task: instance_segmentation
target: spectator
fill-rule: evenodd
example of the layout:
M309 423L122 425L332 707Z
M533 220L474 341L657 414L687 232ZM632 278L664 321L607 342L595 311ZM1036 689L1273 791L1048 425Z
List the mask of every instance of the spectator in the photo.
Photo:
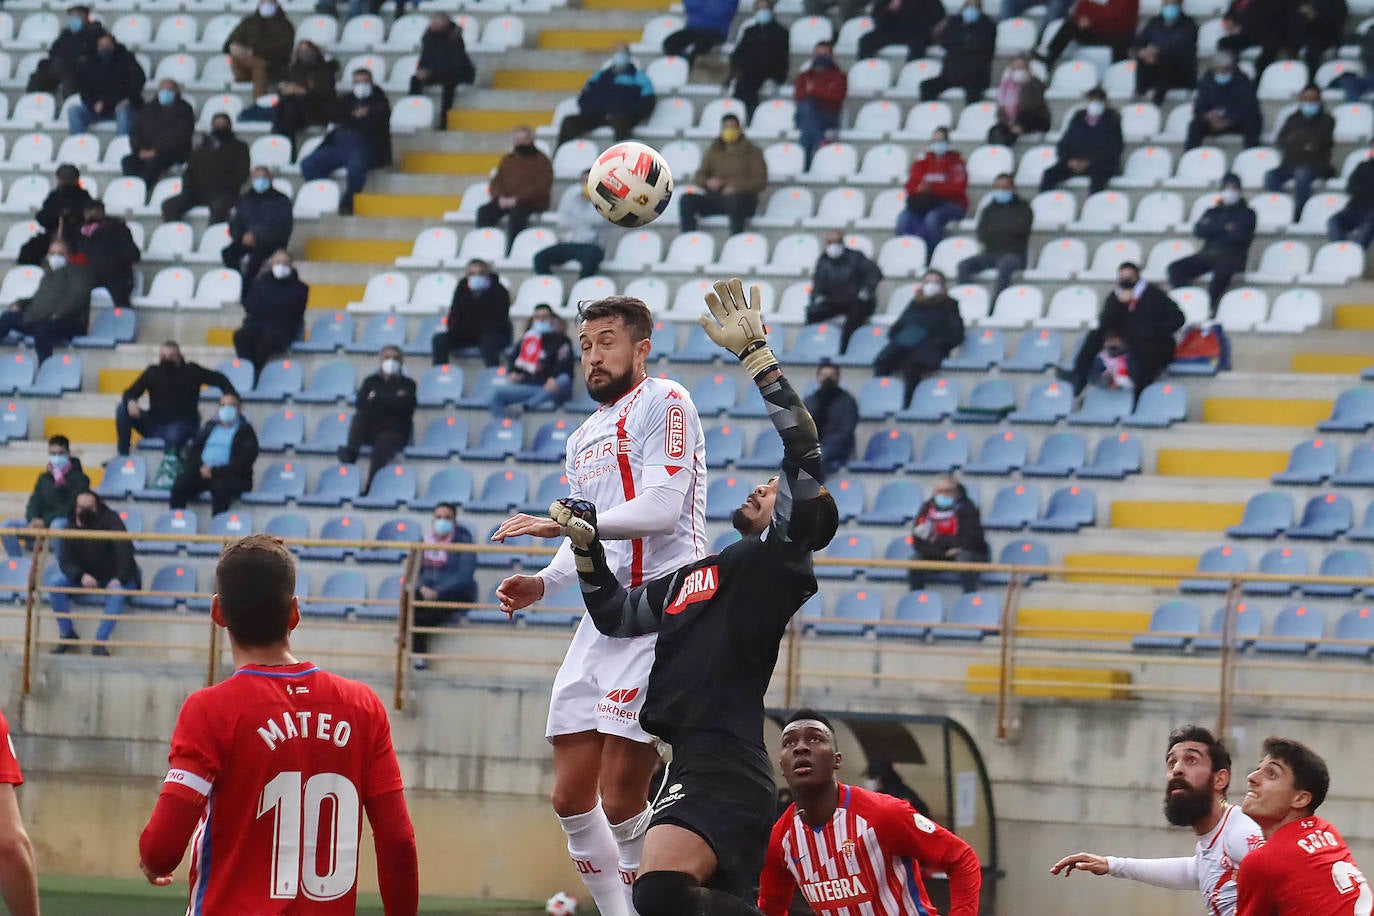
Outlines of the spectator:
M1302 53L1310 74L1315 75L1327 52L1337 48L1341 45L1349 10L1346 0L1302 0L1292 5L1291 50Z
M75 251L70 253L73 260L83 259L91 271L94 287L105 288L116 306L129 307L134 284L134 267L141 259L141 252L126 222L120 218L108 216L102 201L94 200L87 207Z
M47 261L39 285L31 297L17 301L0 315L0 342L13 332L32 337L36 355L40 363L47 361L56 346L88 332L90 299L94 286L90 269L69 256L67 244L57 238L50 243Z
M1211 273L1209 286L1210 314L1214 317L1220 301L1235 274L1244 271L1256 228L1256 213L1242 198L1239 177L1229 173L1222 179L1220 201L1201 216L1194 228L1194 235L1203 241L1203 251L1176 260L1169 265L1167 271L1170 284L1175 288L1188 285L1202 274Z
M937 100L948 89L962 89L968 105L980 101L991 83L991 71L996 39L996 28L992 20L982 12L981 0L966 0L958 15L952 15L944 19L934 28L933 39L946 50L941 71L937 76L922 82L920 92L923 101Z
M167 452L178 452L194 436L200 425L198 404L202 387L216 387L223 393L238 394L231 381L222 373L186 360L177 342L169 340L161 344L157 363L147 367L123 393L115 414L118 455L125 456L130 453L131 433L136 430L141 436L162 439ZM150 406L142 409L138 402L146 393Z
M1142 281L1139 266L1129 261L1119 265L1117 287L1107 295L1095 329L1088 332L1076 355L1073 370L1060 376L1072 383L1076 394L1081 392L1091 379L1094 363L1112 336L1117 337L1130 355L1128 370L1135 392L1140 392L1165 371L1174 358L1174 333L1184 325L1184 316L1172 299L1159 286Z
M596 275L605 256L605 240L608 224L590 204L587 189L588 171L583 171L575 188L563 194L555 217L560 241L535 253L532 267L537 274L551 274L556 267L574 260L579 264L579 277L584 278Z
M165 78L159 84L155 99L140 109L130 135L131 153L121 160L122 171L125 176L142 178L150 190L170 167L188 162L195 125L195 114L190 105L182 98L176 82Z
M135 115L143 103L142 94L146 76L133 54L117 43L112 35L104 33L97 38L96 53L78 61L76 85L81 100L67 110L68 127L72 134L88 133L93 123L114 120L118 136L130 136Z
M826 233L826 245L814 268L810 295L805 315L807 325L836 318L844 318L839 353L845 353L853 334L872 317L876 309L876 293L883 276L877 265L860 251L845 246L842 230L832 229Z
M410 81L409 95L422 95L425 86L440 85L441 99L436 128L441 131L447 129L447 114L453 104L458 84L471 84L475 82L475 68L465 46L462 29L445 13L433 12L421 42L421 49L415 72Z
M307 127L327 125L335 100L339 69L338 61L326 58L321 50L314 42L304 40L298 43L277 89L279 101L271 113L273 133L289 137L292 141L294 154L299 133Z
M56 170L54 187L45 198L34 219L42 230L23 244L17 259L17 264L39 266L43 264L52 240L59 237L72 248L80 237L80 230L87 207L95 201L80 183L80 172L72 164L62 164Z
M191 441L186 451L182 470L171 488L170 505L171 509L184 509L192 498L209 490L213 514L228 511L233 501L253 487L253 465L258 456L259 447L254 428L241 416L239 395L227 391L221 396L216 416L206 423Z
M1197 147L1205 137L1226 134L1241 134L1245 148L1257 147L1262 126L1262 116L1255 85L1245 73L1237 70L1234 57L1230 53L1219 52L1214 59L1213 69L1201 77L1193 105L1194 116L1188 128L1185 146L1188 150Z
M1327 88L1338 89L1343 92L1347 103L1357 102L1374 87L1374 29L1365 29L1359 36L1359 49L1362 73L1356 71L1356 68L1350 68L1329 83Z
M290 197L273 187L271 171L262 165L252 169L249 188L236 202L228 225L231 241L222 251L222 260L225 266L240 271L245 284L251 283L259 274L262 265L274 252L287 248L293 229L293 206Z
M839 368L825 358L820 364L817 371L818 387L805 398L805 404L816 425L828 474L839 473L853 456L856 444L855 437L859 416L857 401L841 384Z
M681 225L683 231L695 231L698 217L723 214L728 217L731 235L745 232L747 221L755 214L760 194L767 185L767 166L761 149L744 136L736 115L728 114L722 118L720 136L708 146L694 180L706 191L684 194L680 202Z
M941 127L933 132L930 150L912 163L907 183L905 208L898 216L896 228L897 235L912 235L920 237L925 241L928 251L932 251L943 237L946 224L964 217L968 208L967 188L968 178L965 162L959 152L950 147L947 128Z
M1026 55L1015 55L1003 73L996 90L997 122L989 131L988 143L1011 146L1025 133L1043 133L1050 129L1050 113L1045 98L1046 85L1031 72Z
M946 278L942 272L932 269L924 273L922 283L913 298L889 330L888 343L873 361L874 375L901 375L904 382L904 406L909 403L916 387L924 376L938 369L950 352L963 342L964 326L957 302L946 292Z
M1355 168L1347 181L1346 192L1349 198L1346 206L1331 217L1328 222L1328 237L1330 241L1352 241L1367 249L1374 240L1374 157L1366 159Z
M825 141L832 138L839 125L847 90L847 77L835 62L832 43L825 41L816 44L811 58L798 75L794 83L793 97L795 102L794 122L799 132L804 155L805 168L809 170L816 150Z
M123 539L83 539L70 539L64 544L59 557L59 573L50 584L57 588L103 589L107 591L102 619L96 631L92 655L106 658L110 653L106 646L124 606L124 592L142 588L141 572L135 560L132 540ZM125 532L125 527L118 514L87 488L77 496L71 513L67 518L68 526L77 530ZM61 640L53 649L53 654L65 654L78 648L72 643L81 639L69 615L72 595L51 591L49 601L56 616Z
M89 488L89 480L78 458L71 455L70 442L66 436L54 435L47 440L47 465L36 481L26 505L24 520L7 520L0 527L27 529L31 531L65 527L77 496ZM13 535L6 535L0 538L7 556L14 558L22 555L21 538ZM53 542L53 546L60 554L60 542Z
M803 12L808 16L832 17L832 32L846 21L862 16L866 8L870 5L869 0L803 0Z
M390 128L390 104L384 93L374 85L372 72L364 67L353 72L351 92L339 96L331 119L335 126L326 134L323 143L301 161L302 176L308 181L326 178L339 168L346 169L346 188L340 204L340 215L353 215L354 195L363 189L370 170L392 164L392 148Z
M1049 44L1046 54L1046 67L1052 70L1068 45L1073 41L1081 45L1110 46L1113 61L1121 61L1126 59L1139 23L1139 0L1076 0L1068 15L1062 22L1059 30Z
M253 13L247 16L230 32L223 46L223 53L228 54L233 78L236 82L252 81L254 98L265 96L285 72L290 61L294 42L295 28L275 0L262 0Z
M106 32L102 24L91 19L91 12L88 6L78 5L69 8L63 30L54 41L46 57L40 60L28 80L25 92L47 92L57 94L59 103L62 99L79 91L79 66L83 58L95 55L98 38Z
M570 399L572 388L572 375L575 365L572 342L567 336L565 322L555 314L551 306L539 305L535 309L522 336L509 351L505 381L492 389L490 413L497 419L507 416L511 406L524 410L555 409Z
M739 6L739 0L684 0L685 25L682 29L667 36L663 41L662 48L664 54L684 57L691 66L699 56L708 54L725 41Z
M1147 21L1135 39L1134 52L1136 66L1135 93L1138 97L1149 94L1156 106L1162 106L1166 94L1170 89L1192 90L1196 86L1198 27L1194 19L1182 11L1181 0L1169 0L1161 8L1159 13Z
M979 212L976 232L982 251L961 261L957 267L959 283L970 283L977 274L994 268L998 274L993 294L993 299L1010 285L1014 274L1027 266L1029 240L1032 231L1033 213L1029 203L1016 194L1011 174L1004 173L996 177L990 201Z
M477 209L476 224L479 228L497 226L504 218L507 222L508 249L518 234L525 229L532 214L547 212L551 205L551 195L554 178L551 159L534 144L534 132L527 126L516 127L512 135L513 149L502 157L489 183L491 198Z
M886 47L897 44L905 45L908 49L907 61L923 57L930 42L934 28L947 14L941 0L873 0L870 15L874 22L874 28L859 39L858 59L870 58Z
M1323 109L1320 90L1314 85L1309 85L1301 91L1299 109L1288 117L1280 130L1276 143L1282 156L1280 165L1265 175L1265 188L1270 192L1281 192L1290 179L1294 184L1294 221L1296 222L1312 192L1314 180L1331 178L1335 173L1332 162L1335 123L1333 117Z
M990 552L984 533L979 510L968 497L964 487L948 475L940 475L933 485L931 498L920 507L911 528L914 560L963 563L988 563ZM976 571L958 572L963 592L969 593L979 590L980 573ZM912 569L907 573L911 590L924 589L928 575L928 571Z
M1043 5L1046 10L1040 21L1046 24L1066 17L1072 0L1050 0L1042 4L1034 0L1001 0L998 17L1000 21L1020 17L1032 6Z
M357 462L361 450L365 445L371 448L368 472L361 491L365 495L377 473L405 448L413 434L414 413L417 403L417 384L402 372L403 354L397 346L387 345L380 350L380 369L363 380L356 396L356 409L350 424L346 444L338 449L337 458L343 465Z
M475 579L476 557L474 552L460 552L429 548L422 555L415 596L420 602L470 603L476 601L477 595ZM473 544L473 536L466 526L456 524L457 510L453 503L441 502L435 506L430 533L424 538L427 545L457 544ZM449 621L454 613L451 609L417 606L413 610L414 627L425 628L438 627ZM414 669L425 670L428 661L423 657L428 651L430 634L412 630L411 641Z
M498 366L502 355L513 339L513 330L509 317L510 293L485 261L474 259L467 264L465 277L456 287L444 329L432 337L432 362L436 365L448 363L452 352L471 347L479 349L484 363L489 369Z
M616 48L610 63L588 79L578 98L578 113L565 116L560 124L557 145L582 136L602 126L610 125L616 142L628 139L636 126L648 118L656 105L655 89L646 75L639 71L632 60L627 46L621 45Z
M240 192L249 179L250 157L248 145L235 136L227 113L213 116L210 132L191 156L182 178L182 191L162 202L162 219L167 222L179 220L193 207L208 206L210 224L228 221L238 200Z
M292 343L301 338L310 287L299 278L289 254L285 249L278 249L248 285L242 299L244 318L242 326L234 332L233 339L236 355L252 364L255 384L268 361L289 351Z
M1073 115L1067 128L1057 143L1057 161L1043 172L1039 190L1046 191L1056 188L1071 177L1087 176L1092 194L1105 189L1110 179L1119 173L1124 144L1120 115L1107 106L1105 92L1100 88L1094 88L1087 93L1087 105Z
M772 0L756 0L754 16L743 27L730 54L727 86L733 82L733 95L745 105L747 116L751 118L759 102L760 92L768 82L779 86L786 81L789 65L789 37L787 29L776 20Z
M1236 57L1250 47L1260 47L1261 51L1256 61L1255 72L1260 74L1274 60L1290 38L1286 33L1291 26L1290 5L1294 0L1233 0L1222 19L1223 37L1218 40L1218 49Z

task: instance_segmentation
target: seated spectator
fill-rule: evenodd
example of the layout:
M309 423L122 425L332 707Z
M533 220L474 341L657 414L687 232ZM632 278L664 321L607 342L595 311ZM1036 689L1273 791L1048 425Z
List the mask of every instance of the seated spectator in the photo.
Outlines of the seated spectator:
M1046 10L1040 21L1046 24L1066 17L1070 6L1073 0L1049 0L1043 4L1035 0L1001 0L998 17L999 21L1020 17L1033 6L1043 6Z
M64 543L59 558L59 573L50 584L57 588L107 589L102 619L96 631L92 655L106 658L110 653L106 646L124 606L124 591L142 589L142 576L134 555L134 546L132 540L74 539ZM77 530L127 532L119 515L87 488L76 497L67 526ZM78 649L74 644L80 637L70 617L71 594L50 592L49 601L57 620L61 641L53 649L53 654L64 654Z
M781 86L786 80L789 67L789 37L787 29L776 20L772 0L756 0L752 19L747 21L738 36L729 58L729 71L726 81L727 87L733 84L733 95L745 105L747 117L751 117L759 102L760 92L768 82Z
M1071 177L1084 176L1089 179L1090 192L1094 193L1105 189L1110 179L1119 173L1124 143L1119 113L1107 106L1105 93L1100 87L1087 92L1087 104L1073 115L1068 126L1057 143L1057 161L1042 174L1040 191L1054 190Z
M574 261L579 264L579 278L595 276L606 253L605 244L608 224L590 204L586 188L589 171L584 171L578 180L579 194L564 194L555 216L560 241L535 253L532 267L537 274L551 274L556 267Z
M1234 56L1220 51L1214 59L1213 68L1201 77L1193 104L1194 116L1188 127L1185 149L1198 147L1206 137L1227 134L1240 134L1246 148L1257 146L1262 128L1262 115L1256 92L1256 86L1245 73L1236 69Z
M1279 52L1292 41L1287 33L1292 26L1290 12L1293 0L1233 0L1222 19L1224 36L1218 41L1218 48L1236 57L1252 46L1262 49L1256 61L1255 72L1260 73L1277 58Z
M811 58L798 75L794 83L793 97L795 103L794 122L799 132L804 155L805 168L809 170L817 148L838 130L847 92L847 76L834 59L832 44L827 41L816 44Z
M357 16L366 14L379 15L386 0L347 0L345 18L351 19ZM315 13L332 16L338 16L338 0L317 0L315 7ZM402 18L407 1L413 11L418 11L420 0L396 0L394 15L396 19Z
M249 177L250 157L248 145L234 135L231 121L226 113L213 116L210 132L191 156L182 177L182 192L164 200L161 207L163 221L178 221L191 209L201 206L208 207L210 224L227 222Z
M370 446L369 467L361 492L366 495L377 473L405 448L413 434L414 414L417 403L417 387L415 381L402 374L403 354L398 347L387 345L380 350L380 369L363 380L356 396L356 408L350 424L346 444L338 449L337 458L343 465L357 462L362 447Z
M106 32L102 24L92 19L90 8L84 5L77 5L68 8L63 30L54 40L46 57L40 60L27 82L25 92L48 92L56 95L60 104L63 99L78 92L79 65L82 59L96 53L97 39Z
M1239 177L1229 173L1222 178L1220 201L1200 217L1194 228L1194 235L1203 241L1202 251L1173 261L1167 268L1169 282L1173 288L1189 285L1201 275L1211 273L1211 280L1208 288L1210 299L1210 315L1215 316L1221 298L1229 288L1233 277L1245 269L1249 251L1255 235L1257 220L1255 212L1242 197Z
M1352 241L1367 249L1374 240L1374 158L1368 158L1356 167L1347 181L1346 190L1348 201L1345 207L1328 220L1328 237L1330 241Z
M836 31L846 21L864 15L865 9L870 6L869 0L803 0L803 11L808 16L831 17L832 30Z
M915 389L923 377L937 370L951 351L962 343L964 338L964 324L957 303L946 291L946 278L942 272L933 269L925 271L920 287L916 290L912 300L889 329L888 342L874 360L873 369L875 375L900 375L904 382L904 405L909 404Z
M570 398L572 390L572 375L575 363L572 341L567 337L566 324L548 305L540 305L535 308L524 333L509 351L504 382L493 388L490 406L491 415L499 419L508 415L513 406L523 410L556 409Z
M655 89L648 78L633 63L627 46L622 45L617 47L609 64L589 78L578 97L578 113L565 116L559 126L558 145L585 135L602 126L610 125L616 142L628 139L636 127L651 115L656 103Z
M91 269L70 257L66 243L56 238L50 243L47 261L39 285L31 297L17 301L0 315L0 342L12 332L32 337L35 353L40 363L48 359L56 346L88 332L91 294L94 288Z
M805 317L807 325L837 318L843 318L839 353L845 353L853 334L871 318L875 312L877 287L883 278L882 272L874 262L860 251L845 246L843 232L833 228L826 233L826 245L815 265Z
M61 164L55 172L55 185L45 198L34 219L42 230L23 244L17 259L17 264L39 266L44 263L51 240L59 237L71 247L76 245L86 209L95 201L80 183L80 172L72 164Z
M858 59L871 58L888 46L900 44L908 47L907 61L923 57L930 42L934 28L947 15L942 0L873 0L870 15L874 22L873 30L861 36L858 47Z
M105 288L116 306L129 307L134 284L134 266L141 261L141 252L128 225L123 219L106 215L104 204L96 199L87 208L75 250L70 254L73 260L83 259L93 275L95 288Z
M510 293L485 261L474 259L467 264L465 277L456 286L444 329L432 336L432 361L434 365L447 364L453 352L472 347L479 349L484 363L489 369L498 366L502 355L513 339L513 330L509 317Z
M968 176L964 159L958 151L951 148L948 139L948 128L935 128L929 152L912 162L906 186L905 208L898 216L896 230L897 235L910 235L922 238L931 252L941 240L948 223L961 219L968 210L967 188Z
M176 82L165 78L159 84L155 99L140 109L130 135L131 153L121 160L122 171L125 176L140 177L150 190L170 167L188 162L195 126L195 114L190 105L182 98Z
M476 553L428 549L422 555L415 596L419 602L474 603L477 597L475 577ZM441 502L434 508L430 533L425 536L426 545L471 544L473 540L468 528L456 524L457 508L452 503ZM452 618L454 610L417 605L413 609L413 623L416 628L429 628L444 625ZM428 661L423 657L428 651L430 634L412 629L411 644L414 669L425 670Z
M89 489L89 480L82 467L80 459L71 455L70 441L64 435L54 435L48 439L47 464L44 470L37 478L27 503L23 520L6 520L0 527L24 529L31 531L65 527L74 505L77 495ZM13 558L22 556L21 543L27 545L32 539L9 535L0 538L7 556ZM54 541L51 546L60 550L61 542Z
M933 485L931 498L920 507L911 527L914 560L965 563L987 563L990 558L990 551L984 533L979 510L968 497L964 487L948 475L940 475ZM958 572L963 592L970 593L978 590L981 575L976 571ZM924 589L929 572L914 569L908 571L908 582L912 590Z
M334 126L316 149L301 161L302 176L308 181L326 178L341 167L346 171L346 185L340 206L340 215L352 215L354 196L364 187L369 170L389 166L392 162L392 146L390 128L390 104L384 93L374 85L372 72L364 67L353 72L351 93L340 95L332 119Z
M1134 391L1133 368L1133 357L1122 334L1116 331L1109 331L1104 335L1103 346L1094 359L1088 375L1088 385L1108 390L1127 390Z
M118 136L129 136L138 110L143 104L142 94L146 76L133 54L117 43L112 35L105 33L98 36L95 54L80 59L77 66L76 89L80 96L80 102L67 109L68 126L72 134L88 133L93 123L114 120Z
M1337 49L1342 43L1349 10L1346 0L1302 0L1292 5L1291 40L1288 49L1302 54L1310 74L1315 75L1327 52Z
M816 425L828 474L839 473L853 456L856 444L855 433L859 417L858 406L854 396L841 386L840 368L824 358L817 369L818 387L805 398L805 404Z
M767 185L767 166L761 149L744 136L736 115L728 114L722 118L720 136L708 146L693 182L705 188L704 192L685 193L680 199L681 228L684 232L696 230L698 217L725 214L728 218L730 234L737 234L746 231L748 221L756 211L760 194Z
M291 198L273 187L271 171L262 165L252 169L249 188L236 202L229 220L230 243L222 250L222 261L225 266L239 271L245 284L251 284L258 275L264 262L276 252L287 247L292 233L294 218Z
M239 22L227 37L222 52L229 55L230 66L235 82L252 82L254 99L269 94L272 87L284 74L291 57L294 41L295 29L276 0L262 0L254 11Z
M995 47L996 27L992 20L982 12L981 0L966 0L958 15L952 15L944 19L935 27L933 38L945 51L941 72L936 76L921 83L920 92L922 100L931 101L937 99L950 88L964 91L966 103L971 104L980 101L991 83L991 70Z
M1124 261L1119 267L1116 287L1106 298L1095 328L1087 333L1076 355L1072 371L1060 373L1061 378L1072 383L1075 393L1079 393L1092 381L1094 365L1112 337L1119 338L1129 356L1127 368L1133 389L1139 393L1165 371L1173 360L1176 333L1184 324L1185 318L1170 296L1156 285L1142 280L1139 265Z
M290 137L295 152L299 133L308 127L327 125L336 99L336 88L340 66L337 60L328 59L313 41L300 41L297 46L277 87L278 103L271 111L272 133Z
M667 36L662 43L663 54L685 57L690 67L700 55L708 54L725 41L739 6L739 0L684 0L685 23L683 28Z
M1198 29L1196 21L1182 11L1180 0L1169 0L1161 8L1159 13L1147 21L1135 39L1134 52L1136 66L1135 93L1137 97L1149 94L1155 106L1161 106L1170 89L1192 90L1196 85Z
M1068 45L1072 42L1082 45L1111 47L1113 61L1121 61L1126 59L1139 23L1139 0L1077 0L1047 48L1045 65L1052 71Z
M547 212L551 205L551 196L554 178L551 159L534 144L534 133L528 126L516 127L512 135L513 149L502 157L489 183L491 198L476 210L476 224L479 228L496 226L504 219L506 223L508 249L518 234L526 228L531 214Z
M1281 192L1289 180L1293 181L1294 221L1298 220L1303 208L1311 195L1314 181L1331 178L1335 173L1332 161L1335 123L1334 118L1323 109L1320 90L1313 84L1301 90L1299 109L1288 116L1280 130L1276 143L1281 155L1281 164L1265 175L1265 187L1268 192Z
M123 393L115 414L118 455L129 455L132 432L136 430L141 436L163 439L167 452L179 452L200 428L199 401L202 387L212 386L224 393L238 394L231 381L223 374L185 359L177 342L168 340L161 345L157 363L148 366ZM146 393L149 405L145 410L137 403Z
M1030 71L1028 58L1024 55L1017 55L1011 59L998 84L996 92L997 122L988 132L988 143L1011 146L1025 133L1042 133L1049 130L1051 124L1050 113L1045 97L1046 85Z
M241 416L239 396L226 391L220 399L216 415L204 425L187 446L182 469L170 491L170 509L185 509L190 499L208 491L211 497L212 513L218 514L229 510L233 502L253 487L253 466L259 454L258 440L252 425Z
M1357 72L1356 68L1350 68L1331 81L1326 88L1338 89L1343 92L1347 103L1357 102L1374 87L1374 29L1365 29L1360 34L1358 45L1362 72Z
M269 361L288 352L293 342L301 338L310 287L302 281L294 268L292 258L285 249L278 249L245 289L242 300L244 319L242 326L233 333L233 341L236 355L252 364L255 384Z
M409 95L422 95L425 86L440 85L441 100L435 129L443 130L447 129L447 113L452 108L458 84L474 84L476 75L474 66L466 48L462 29L445 13L433 12L429 24L421 40L421 49L415 72L410 81Z
M977 274L990 269L996 270L997 278L992 295L993 299L1010 285L1014 274L1027 266L1029 241L1032 229L1033 213L1029 204L1016 193L1011 175L1004 173L996 177L990 201L979 213L976 232L982 251L961 261L957 267L959 283L971 283Z

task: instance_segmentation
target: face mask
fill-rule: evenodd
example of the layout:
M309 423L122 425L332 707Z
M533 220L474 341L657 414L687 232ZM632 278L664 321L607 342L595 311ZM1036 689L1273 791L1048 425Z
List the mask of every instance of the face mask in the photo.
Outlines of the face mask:
M631 63L631 59L629 54L624 52L618 52L612 57L613 66L619 69L624 69L629 67Z
M1306 101L1300 104L1300 110L1304 116L1313 117L1320 113L1321 107L1319 102Z
M938 494L933 497L934 506L942 510L947 510L953 507L956 501L954 496L943 494Z
M1224 204L1233 205L1239 202L1241 196L1239 190L1233 188L1229 188L1222 191L1221 195L1221 199Z
M964 22L970 24L976 22L979 17L980 13L978 9L971 7L964 7L962 10L961 15Z
M1008 189L997 189L992 192L992 197L994 202L1000 204L1006 204L1011 202L1013 198L1013 192Z
M283 263L277 263L272 265L271 270L273 276L280 280L284 280L290 277L292 272L291 265Z
M533 322L530 327L530 332L541 336L552 332L553 328L552 322L544 320Z
M112 46L101 46L97 48L98 55L103 58L108 58L114 53L114 47Z
M385 376L397 376L400 372L400 361L394 358L387 358L381 362L381 370Z
M218 410L217 415L220 422L227 426L232 425L238 420L238 408L232 405L222 405Z
M271 186L271 182L269 178L259 176L252 179L251 184L252 190L260 194L267 192Z
M62 255L50 255L47 259L48 265L52 271L58 271L67 265L67 258Z
M476 293L484 292L490 285L490 278L484 274L468 276L467 281L470 290Z
M1105 104L1099 101L1092 101L1087 104L1086 109L1087 113L1090 117L1097 118L1101 117L1105 111Z
M96 520L96 511L92 509L82 509L78 511L76 516L77 520L82 527L92 527Z
M1030 74L1028 70L1024 69L1012 70L1010 75L1013 82L1020 84L1022 84L1028 81Z
M1161 11L1161 15L1165 22L1171 23L1178 19L1180 15L1180 8L1175 5L1165 5Z
M922 284L921 289L923 293L926 297L934 297L939 295L943 290L942 284L937 282L927 282Z
M157 93L157 99L159 104L165 106L172 104L175 100L176 94L174 90L160 89Z
M729 127L731 128L723 128L720 135L723 142L728 143L733 143L739 140L742 132L737 128Z
M1128 279L1124 278L1118 280L1118 289L1129 291L1133 291L1138 282L1133 279Z
M820 55L812 58L812 69L829 70L835 67L834 61L832 57L824 55Z
M276 15L278 8L275 3L267 2L269 3L263 3L258 6L259 15L263 17L270 17Z
M161 358L159 361L159 366L165 369L175 368L178 364L178 360L168 357L170 358Z
M1231 82L1233 74L1229 72L1218 72L1214 74L1214 79L1217 85L1226 85Z
M454 529L454 521L447 518L436 518L433 523L433 530L436 536L442 537L446 537L452 533Z
M233 136L232 128L225 128L218 128L212 129L211 134L213 139L221 143L229 141Z
M49 466L58 471L64 470L70 465L70 459L68 455L64 454L55 454L49 456Z
M826 256L833 259L838 259L843 254L844 246L839 243L831 243L826 246L825 251Z
M936 156L943 156L948 152L949 148L948 142L943 140L932 141L931 150Z
M84 21L79 17L72 16L67 20L66 27L71 33L79 33L84 26Z
M773 21L774 17L773 11L768 9L757 11L755 18L757 23L762 24L769 24Z
M832 376L827 376L820 379L819 382L820 387L824 389L830 390L838 388L839 384L839 379Z
M366 99L372 94L373 88L371 83L367 82L361 82L353 84L353 93L357 99Z

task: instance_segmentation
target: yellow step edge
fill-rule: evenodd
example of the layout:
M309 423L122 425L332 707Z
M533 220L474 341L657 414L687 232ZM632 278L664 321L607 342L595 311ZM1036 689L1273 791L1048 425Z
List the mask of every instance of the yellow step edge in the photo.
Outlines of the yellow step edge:
M307 241L305 247L306 260L339 263L363 263L370 264L393 263L396 259L410 254L414 243L408 240L313 238Z
M315 284L311 283L307 305L311 309L343 309L351 302L361 301L365 292L365 286L356 284Z
M1365 369L1374 366L1374 354L1369 355L1353 354L1301 353L1292 356L1291 361L1292 372L1326 374L1357 375Z
M1073 699L1128 699L1133 695L1130 689L1131 677L1129 672L1110 669L1033 666L1015 666L1013 670L1012 694L1016 696ZM999 667L991 664L970 664L967 668L967 692L976 695L990 695L998 693Z
M1336 329L1367 330L1374 330L1374 306L1366 305L1336 305L1333 311L1333 324Z
M49 438L55 435L65 435L73 442L90 444L113 445L117 442L113 414L106 417L89 417L58 415L49 415L44 418L44 437Z
M641 30L607 29L584 30L580 29L544 29L539 32L537 40L537 48L545 50L571 50L605 52L613 51L618 45L635 43L641 36Z
M45 468L41 466L15 465L0 465L0 492L7 492L19 494L27 494L32 492L37 477L44 472ZM89 467L83 460L83 469L89 478L92 489L98 487L103 480L103 467L93 461Z
M481 132L506 132L522 126L535 127L551 123L553 118L553 109L513 110L465 109L458 108L450 110L447 114L447 126L449 130L459 130Z
M1239 523L1245 506L1241 503L1175 502L1144 500L1117 500L1111 504L1110 523L1113 528L1172 531L1178 530L1218 532Z
M552 91L575 92L582 88L590 74L585 70L547 70L513 69L511 70L497 70L493 75L491 88L506 90Z
M236 328L222 327L206 329L206 345L220 347L233 347L233 342L232 337Z
M1232 451L1216 449L1160 449L1157 454L1157 473L1164 476L1181 476L1260 479L1267 480L1275 473L1283 471L1287 464L1288 453L1284 451Z
M1313 427L1317 422L1330 416L1332 402L1328 400L1261 398L1205 398L1203 405L1203 421L1210 423L1252 425Z
M1195 556L1166 556L1131 554L1073 554L1064 556L1063 565L1069 568L1104 569L1126 572L1131 570L1156 572L1165 571L1191 571L1195 569L1197 561ZM1067 573L1063 580L1067 582L1081 584L1136 585L1172 588L1178 586L1179 580L1150 577L1110 576L1091 573Z
M428 151L402 152L399 171L412 174L487 175L497 166L501 158L500 154L484 153Z
M1150 612L1138 612L1066 609L1021 608L1017 614L1016 623L1018 631L1029 637L1049 639L1089 639L1109 641L1127 641L1148 628Z
M375 194L361 193L355 196L355 215L360 217L441 219L446 212L457 209L461 203L461 196L452 197L428 195Z
M669 12L671 4L665 0L583 0L579 7L585 11L620 11L624 10L641 11L657 11L665 13Z
M126 390L138 377L142 373L143 369L104 368L99 370L98 377L98 391L102 394L119 394Z

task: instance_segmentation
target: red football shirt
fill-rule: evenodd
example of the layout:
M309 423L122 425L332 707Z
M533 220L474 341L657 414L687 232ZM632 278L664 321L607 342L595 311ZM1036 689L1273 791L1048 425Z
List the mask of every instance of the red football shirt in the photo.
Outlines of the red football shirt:
M1374 910L1374 894L1335 827L1320 818L1313 816L1288 823L1275 832L1264 845L1249 853L1241 862L1238 878L1237 916L1369 916Z
M7 722L2 712L0 712L0 784L22 785L23 778L10 736Z
M403 789L385 708L372 689L304 662L282 667L244 666L225 682L192 693L182 707L174 730L164 791L205 807L192 841L191 886L188 916L308 914L315 916L352 916L355 912L362 806L377 797Z

